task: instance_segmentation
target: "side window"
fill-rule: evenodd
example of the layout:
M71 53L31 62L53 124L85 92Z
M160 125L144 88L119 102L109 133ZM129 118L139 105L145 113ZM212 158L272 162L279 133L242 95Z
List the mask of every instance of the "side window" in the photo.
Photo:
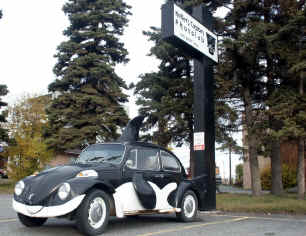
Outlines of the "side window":
M137 167L137 149L133 149L129 151L128 161L127 159L126 163L126 166L131 169L136 169Z
M158 149L148 148L142 148L138 149L137 168L143 170L159 170L160 168L158 155L159 151Z
M161 156L162 168L167 171L180 172L181 170L181 168L177 160L171 154L164 151L161 151Z
M131 169L148 170L160 170L160 167L158 155L159 151L158 149L148 148L136 148L138 149L133 149L129 151L129 155L128 158L126 162L126 166Z

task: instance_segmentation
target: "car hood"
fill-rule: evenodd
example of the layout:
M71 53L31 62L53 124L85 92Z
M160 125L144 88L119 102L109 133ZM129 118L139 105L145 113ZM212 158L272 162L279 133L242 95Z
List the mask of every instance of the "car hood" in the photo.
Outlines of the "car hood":
M23 200L30 204L38 204L47 197L54 191L56 190L59 185L67 180L73 178L83 169L77 166L60 166L56 167L41 172L35 176L30 176L24 179L25 187L24 191L22 195Z
M68 165L60 166L45 170L41 172L35 176L30 176L24 179L25 189L22 195L22 199L26 202L31 205L39 204L43 204L43 200L49 197L52 193L58 189L59 185L70 179L74 178L77 174L83 170L94 169L98 168L93 164L81 164L75 165ZM98 169L110 169L103 165Z

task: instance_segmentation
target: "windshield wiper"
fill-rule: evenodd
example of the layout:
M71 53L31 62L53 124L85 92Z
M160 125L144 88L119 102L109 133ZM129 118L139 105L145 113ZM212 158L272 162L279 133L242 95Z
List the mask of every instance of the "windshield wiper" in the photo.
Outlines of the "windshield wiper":
M109 164L115 165L116 164L112 162L110 162L119 158L121 158L121 155L117 155L119 156L104 157L95 157L91 159L88 160L88 162L90 162L100 160L100 161L98 162L105 162ZM99 159L103 159L101 160Z
M119 156L112 156L105 159L104 161L115 160L121 157L121 155L117 155Z
M106 157L101 156L99 157L94 157L86 161L89 161L87 162L95 161L100 159L106 159ZM103 161L104 161L105 160L103 160Z

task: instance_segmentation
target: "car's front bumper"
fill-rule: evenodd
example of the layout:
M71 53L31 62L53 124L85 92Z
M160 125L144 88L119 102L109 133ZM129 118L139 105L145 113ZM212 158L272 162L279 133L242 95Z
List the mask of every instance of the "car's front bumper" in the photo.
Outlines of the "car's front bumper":
M26 215L30 217L34 217L45 218L61 216L65 215L71 212L77 208L81 203L85 196L85 194L78 196L67 202L61 205L55 206L43 207L45 206L32 206L24 204L19 202L14 199L12 204L15 211L24 215Z

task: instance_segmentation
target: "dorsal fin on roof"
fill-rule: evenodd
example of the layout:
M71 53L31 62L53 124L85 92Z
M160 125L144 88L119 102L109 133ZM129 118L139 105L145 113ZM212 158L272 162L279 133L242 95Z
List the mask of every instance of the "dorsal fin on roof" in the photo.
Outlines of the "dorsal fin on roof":
M139 137L139 131L145 117L146 116L138 116L133 119L129 121L121 136L117 141L122 142L129 142L138 141Z

